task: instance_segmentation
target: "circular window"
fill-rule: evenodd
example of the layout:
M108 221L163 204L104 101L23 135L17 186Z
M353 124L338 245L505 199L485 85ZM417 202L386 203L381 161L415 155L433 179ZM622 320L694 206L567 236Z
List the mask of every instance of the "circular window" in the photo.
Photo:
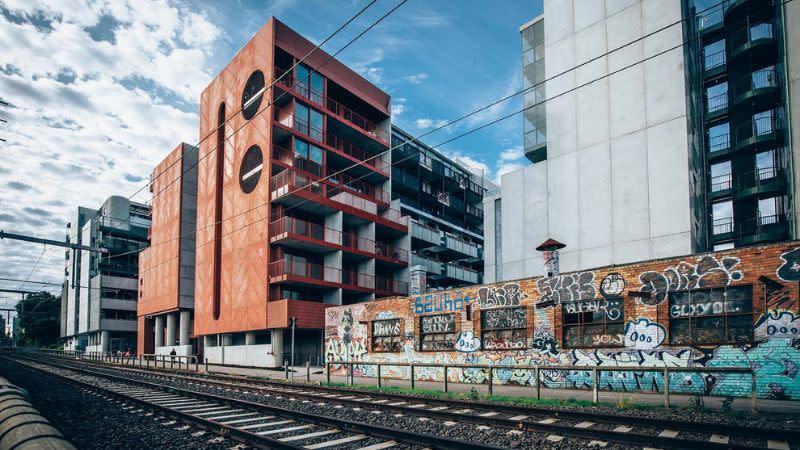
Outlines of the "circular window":
M263 73L260 71L255 71L250 76L245 86L242 96L242 115L248 120L253 118L258 111L263 95L262 89L265 87L265 79Z
M253 144L246 152L242 160L240 167L240 186L242 191L249 194L255 189L259 181L263 168L263 157L262 152L259 146Z

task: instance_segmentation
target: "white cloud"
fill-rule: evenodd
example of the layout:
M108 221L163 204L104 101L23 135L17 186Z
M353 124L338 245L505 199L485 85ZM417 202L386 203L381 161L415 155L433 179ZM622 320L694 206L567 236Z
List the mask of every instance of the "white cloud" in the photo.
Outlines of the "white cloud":
M499 185L502 175L515 171L525 166L524 164L520 163L504 163L498 165L495 173L494 182Z
M420 129L438 128L446 125L449 121L442 119L435 119L437 120L426 118L420 118L415 121L415 125Z
M365 72L365 77L372 82L376 84L380 82L382 78L383 72L383 67L369 67Z
M0 112L9 121L1 130L4 156L0 162L0 198L19 201L0 201L0 228L52 238L62 236L78 205L96 208L110 195L130 195L141 188L156 164L181 141L196 143L198 124L197 106L200 94L211 79L209 65L214 45L223 34L206 16L188 8L185 4L166 0L103 2L73 0L68 5L56 0L2 0L5 7L18 19L10 20L0 13L0 42L5 42L3 64L7 71L0 73L0 93L13 106ZM4 276L25 279L41 249L6 244L0 247ZM47 250L31 279L58 279L63 272L63 252ZM114 21L113 39L95 41L87 30L111 15ZM37 28L30 22L33 17L48 24ZM146 189L135 200L146 201L149 194ZM177 98L182 102L181 110L175 106ZM57 75L70 74L65 80Z
M522 146L520 145L505 150L500 153L500 161L514 161L520 159L524 156L524 152Z
M419 84L423 81L427 79L428 79L429 75L428 73L422 72L423 73L413 74L405 77L403 78L412 84Z
M392 117L395 119L403 113L406 109L406 104L405 106L406 98L401 97L397 97L392 99L391 112Z

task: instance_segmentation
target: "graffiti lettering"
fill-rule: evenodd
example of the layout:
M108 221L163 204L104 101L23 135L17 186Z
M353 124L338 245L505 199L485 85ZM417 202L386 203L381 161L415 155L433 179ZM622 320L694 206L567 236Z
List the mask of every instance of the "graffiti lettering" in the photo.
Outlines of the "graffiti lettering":
M593 346L620 346L623 344L624 336L620 334L596 334L591 336Z
M494 310L489 310L481 311L481 323L484 330L519 328L527 328L527 308L523 307L517 307L515 308L510 308Z
M662 344L666 336L666 332L663 326L657 323L653 322L646 318L640 318L635 321L631 321L627 322L625 330L625 346L637 349L648 350L654 349Z
M446 315L426 316L421 318L421 328L423 333L455 333L455 317L452 313Z
M619 296L624 290L626 284L624 278L621 274L615 272L607 275L603 278L600 284L600 292L605 298Z
M784 253L779 258L784 262L777 270L777 276L784 281L800 281L800 248L797 248Z
M456 311L461 310L473 300L462 291L446 292L427 294L423 296L416 296L415 301L414 310L416 314L421 314L435 312L439 312Z
M329 339L326 348L326 360L331 362L344 361L360 361L365 359L364 356L368 352L362 340L354 340L349 343L345 343L341 340L337 339Z
M455 350L467 353L476 351L480 349L481 343L480 338L474 336L472 331L468 331L470 330L459 333L455 346Z
M593 285L594 277L594 272L583 272L538 279L537 284L537 288L541 295L540 302L551 302L555 305L570 302L593 299L597 293Z
M389 320L379 320L373 322L373 336L400 336L400 326L399 319L391 319Z
M800 337L800 318L788 311L782 311L778 314L777 312L770 312L762 316L756 324L756 336L763 338L796 338Z
M544 332L536 331L533 338L531 348L540 354L544 354L553 356L557 356L560 352L558 343L551 334Z
M602 312L607 316L609 320L617 320L622 317L623 305L623 299L619 298L615 299L601 299L577 302L567 303L564 304L564 312L568 314L575 314L589 312Z
M719 260L709 254L698 258L698 262L694 264L681 261L677 266L668 268L662 272L651 271L642 273L639 278L642 285L641 291L655 293L652 298L640 298L641 302L648 306L654 306L660 304L671 292L696 289L707 287L720 287L729 285L733 281L743 280L743 271L734 269L740 262L740 258L729 256L723 257Z
M500 287L483 287L478 289L479 302L481 309L501 307L518 306L521 300L527 298L527 294L522 293L520 285L516 283L510 283Z

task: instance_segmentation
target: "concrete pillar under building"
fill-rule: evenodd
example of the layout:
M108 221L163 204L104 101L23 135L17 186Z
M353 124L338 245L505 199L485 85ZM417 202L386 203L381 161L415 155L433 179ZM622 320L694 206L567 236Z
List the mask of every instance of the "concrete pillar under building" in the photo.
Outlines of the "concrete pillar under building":
M163 314L155 317L155 346L156 348L164 346L164 318Z
M245 344L248 345L255 345L255 332L251 331L245 333Z
M178 314L173 312L167 314L166 323L167 327L166 332L166 345L171 346L175 345L176 339L176 334L177 322Z
M100 340L101 352L105 352L109 351L109 346L110 336L109 331L105 330L104 330L100 332Z
M179 329L180 327L179 340L179 345L184 346L189 345L190 327L191 314L190 311L180 311L180 322Z
M272 350L274 354L275 362L275 366L282 366L284 362L283 359L283 337L284 329L271 329L271 334Z

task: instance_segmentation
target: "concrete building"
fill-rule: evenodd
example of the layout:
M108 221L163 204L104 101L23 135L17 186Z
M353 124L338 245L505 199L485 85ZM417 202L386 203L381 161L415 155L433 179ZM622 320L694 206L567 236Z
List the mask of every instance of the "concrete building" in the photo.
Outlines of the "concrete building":
M483 196L489 182L423 143L396 126L392 126L392 159L391 182L392 198L399 201L402 215L411 217L411 287L423 286L420 293L424 293L425 289L440 289L481 283L483 271Z
M397 201L392 201L389 164L391 157L375 156L387 150L390 142L390 96L336 60L325 62L329 55L316 50L303 64L294 65L315 46L272 17L208 86L201 96L200 154L205 155L198 167L197 234L194 333L203 337L203 354L210 362L260 366L280 366L290 347L290 318L297 318L295 334L295 362L321 363L324 310L331 305L349 304L384 296L405 295L408 290L408 218L401 217ZM263 89L280 77L274 89Z
M566 244L560 255L561 270L570 271L794 238L798 235L793 193L798 182L790 173L798 156L792 149L792 131L799 132L790 110L800 106L797 83L800 67L789 49L797 46L799 31L785 24L796 23L800 9L795 3L745 0L725 2L717 8L708 9L707 2L660 0L613 2L544 1L544 15L522 29L523 50L534 54L522 57L527 86L546 80L545 133L528 136L538 119L526 117L526 152L535 164L503 176L500 194L485 201L485 229L497 231L486 236L486 282L543 275L541 256L534 248L550 237ZM536 102L527 97L543 95L536 90L525 98L526 106Z
M107 253L102 255L87 251L67 250L65 257L65 279L62 290L62 314L61 336L65 349L93 352L136 350L136 324L138 269L138 251L147 246L147 235L150 224L150 210L148 206L130 201L126 197L113 196L108 198L98 210L79 207L72 221L68 226L67 237L69 242L109 249Z
M197 199L197 173L198 153L196 147L183 143L175 148L154 170L151 176L150 190L154 194L151 206L152 220L149 236L151 246L139 254L138 349L145 354L171 354L173 349L180 356L190 356L200 351L197 340L192 335L192 320L194 311Z

